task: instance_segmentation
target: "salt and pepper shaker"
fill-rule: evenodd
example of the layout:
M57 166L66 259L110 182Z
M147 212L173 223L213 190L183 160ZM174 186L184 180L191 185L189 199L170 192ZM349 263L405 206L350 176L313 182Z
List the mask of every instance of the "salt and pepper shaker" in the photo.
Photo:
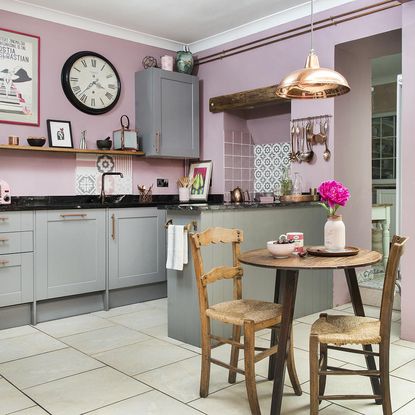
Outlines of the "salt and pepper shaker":
M81 149L87 149L86 132L86 130L82 130L84 131L81 131L81 137L79 145L80 150Z

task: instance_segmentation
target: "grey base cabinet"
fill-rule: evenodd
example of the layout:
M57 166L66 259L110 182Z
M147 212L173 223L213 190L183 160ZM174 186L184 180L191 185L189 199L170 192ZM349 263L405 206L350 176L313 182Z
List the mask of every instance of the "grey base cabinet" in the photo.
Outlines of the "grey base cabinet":
M105 210L91 210L36 211L35 232L36 251L35 255L36 279L36 296L38 300L60 297L97 291L105 289L105 265L106 261L105 226Z
M199 81L197 77L191 75L162 70L157 68L150 68L143 71L137 72L135 76L135 93L136 127L142 137L142 146L146 156L159 157L199 158Z
M0 212L0 219L0 307L26 303L33 301L33 270L34 266L33 261L33 212Z
M122 208L122 209L109 209L108 233L109 237L108 257L109 281L109 289L114 289L166 281L165 256L165 212L156 208Z

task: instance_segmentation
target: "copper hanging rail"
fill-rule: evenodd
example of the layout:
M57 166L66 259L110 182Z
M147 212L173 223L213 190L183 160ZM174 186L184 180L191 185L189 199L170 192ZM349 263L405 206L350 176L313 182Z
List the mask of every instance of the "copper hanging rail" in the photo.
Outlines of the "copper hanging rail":
M195 61L195 65L200 65L223 59L232 56L279 42L302 35L306 34L310 32L310 24L306 24L301 26L268 36L209 55L200 58ZM356 19L380 12L393 8L401 6L403 4L398 0L386 0L378 3L333 16L320 20L314 23L314 31L320 30Z

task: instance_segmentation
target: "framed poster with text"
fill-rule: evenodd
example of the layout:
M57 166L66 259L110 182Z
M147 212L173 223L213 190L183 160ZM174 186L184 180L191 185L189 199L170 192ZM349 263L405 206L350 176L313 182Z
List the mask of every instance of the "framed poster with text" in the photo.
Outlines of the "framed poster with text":
M4 29L0 29L0 122L16 124L39 125L39 63L40 39L38 36L30 35Z

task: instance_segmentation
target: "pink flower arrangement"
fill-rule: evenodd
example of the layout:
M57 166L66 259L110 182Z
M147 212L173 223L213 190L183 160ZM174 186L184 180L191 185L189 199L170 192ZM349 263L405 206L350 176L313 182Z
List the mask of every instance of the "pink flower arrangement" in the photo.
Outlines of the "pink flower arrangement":
M329 216L334 216L339 206L345 206L350 197L350 193L348 189L341 183L333 180L334 181L328 181L321 183L318 189L321 199L323 203L319 203L328 211Z

